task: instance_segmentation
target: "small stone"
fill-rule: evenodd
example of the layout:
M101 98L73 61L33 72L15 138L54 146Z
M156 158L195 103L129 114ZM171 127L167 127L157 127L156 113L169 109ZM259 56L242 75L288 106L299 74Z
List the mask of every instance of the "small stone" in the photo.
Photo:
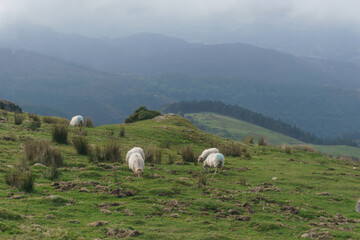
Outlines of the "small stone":
M50 214L45 216L47 217L45 218L50 219L54 219L54 215L52 214Z
M75 224L79 224L81 222L77 220L69 220L69 222Z
M56 199L61 197L57 195L56 195L50 195L49 198L52 199Z
M354 170L355 170L358 168L356 167L351 168Z
M21 199L25 197L21 195L20 195L14 195L13 194L12 199Z
M109 224L109 222L105 221L98 221L88 224L90 226L97 227Z
M238 211L234 209L230 209L229 211L228 209L228 213L232 215L236 215L240 213Z
M301 238L310 238L311 237L309 233L305 233L301 235Z
M316 193L317 196L330 196L331 194L327 192L322 192L320 193Z
M272 180L275 181L279 178L276 177L272 177Z
M47 166L41 163L35 163L34 166L47 167Z

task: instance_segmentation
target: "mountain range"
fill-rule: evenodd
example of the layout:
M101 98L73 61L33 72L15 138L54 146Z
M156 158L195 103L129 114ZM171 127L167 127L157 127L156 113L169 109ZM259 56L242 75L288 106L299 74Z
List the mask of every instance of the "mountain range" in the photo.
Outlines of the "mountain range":
M0 70L1 98L14 101L22 105L25 110L58 115L68 117L77 113L90 116L99 124L122 122L134 109L141 105L157 109L165 104L183 100L220 100L228 104L236 104L296 126L321 136L337 136L347 133L358 132L360 127L360 109L358 88L360 88L360 69L356 64L303 57L298 57L272 50L241 43L223 44L199 44L189 43L181 39L150 33L139 34L119 39L99 38L90 38L74 34L63 34L46 27L24 23L15 25L0 32Z

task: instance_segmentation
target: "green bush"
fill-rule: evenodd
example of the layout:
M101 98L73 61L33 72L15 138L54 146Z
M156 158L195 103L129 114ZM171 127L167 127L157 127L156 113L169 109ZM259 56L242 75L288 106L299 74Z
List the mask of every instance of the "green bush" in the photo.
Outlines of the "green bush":
M57 124L58 120L56 118L47 116L43 116L45 117L42 117L42 122L44 123L53 124Z
M29 126L29 128L33 131L34 131L41 127L41 122L39 121L35 121L35 120L31 122Z
M156 155L156 147L154 146L147 146L144 150L145 157L145 161L151 163L153 163L155 159Z
M131 115L125 120L125 123L131 123L143 120L150 119L151 119L157 116L161 115L162 114L158 111L155 111L149 110L144 106L142 106L139 108Z

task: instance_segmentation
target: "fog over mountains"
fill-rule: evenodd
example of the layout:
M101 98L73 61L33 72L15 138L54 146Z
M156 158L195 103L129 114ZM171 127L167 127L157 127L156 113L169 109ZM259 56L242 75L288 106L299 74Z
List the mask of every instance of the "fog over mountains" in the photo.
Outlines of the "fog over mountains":
M58 33L50 28L26 23L21 23L2 30L0 34L0 45L3 49L0 53L0 83L2 87L0 93L2 97L25 105L25 110L36 111L44 114L51 113L66 116L78 113L92 116L98 124L120 122L139 105L145 105L150 108L158 108L167 103L182 100L220 100L226 103L236 104L298 126L303 129L323 136L336 136L360 130L360 112L359 95L356 89L360 87L360 67L354 63L306 57L296 57L292 55L243 43L211 44L190 43L181 39L153 33L143 33L117 39L101 38L90 38L78 35Z

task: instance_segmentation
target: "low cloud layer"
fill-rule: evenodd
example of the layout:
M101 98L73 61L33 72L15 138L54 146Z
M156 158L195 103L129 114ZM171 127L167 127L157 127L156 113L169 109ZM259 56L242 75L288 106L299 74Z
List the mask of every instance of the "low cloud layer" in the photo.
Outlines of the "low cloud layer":
M181 36L195 32L213 32L226 30L231 31L247 24L260 24L264 23L282 26L298 25L309 26L307 25L333 26L360 29L360 15L358 11L360 7L360 0L313 0L309 1L299 0L273 0L269 1L259 0L129 0L9 0L0 0L0 25L3 27L17 20L27 20L33 23L52 27L58 31L70 33L78 33L89 36L100 37L104 36L117 37L139 32L156 32Z

